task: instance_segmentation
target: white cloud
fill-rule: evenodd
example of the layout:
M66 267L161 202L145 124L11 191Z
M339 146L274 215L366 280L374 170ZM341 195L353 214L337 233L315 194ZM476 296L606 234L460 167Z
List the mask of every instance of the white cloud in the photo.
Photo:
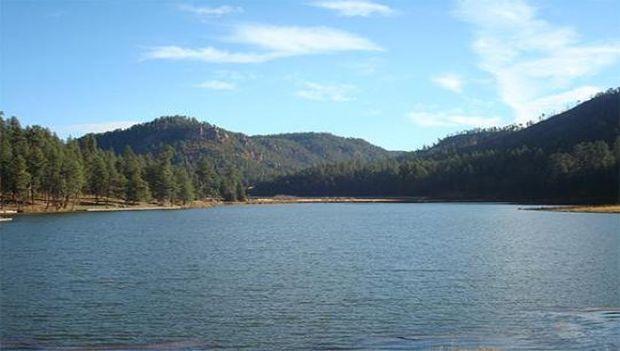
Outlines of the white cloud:
M201 7L190 5L184 4L179 6L180 10L192 13L196 15L204 18L215 17L220 17L231 14L243 12L243 8L237 6L233 6L225 5L217 7L207 7L205 6Z
M369 17L373 15L381 15L385 16L392 15L395 11L391 8L389 6L370 1L358 0L328 0L324 1L315 1L309 5L335 11L341 16L350 17L354 17L358 16L363 17Z
M414 123L423 127L489 127L498 125L502 120L498 118L492 118L475 115L465 114L460 110L444 111L432 111L421 108L417 108L406 115Z
M459 0L455 15L474 26L475 30L475 38L473 48L480 58L479 66L494 77L501 100L514 111L517 122L522 123L536 118L542 113L556 112L578 100L587 99L599 89L592 86L579 86L578 80L598 73L605 68L615 64L620 57L620 42L614 42L594 44L584 43L573 28L556 26L538 17L536 9L521 0L510 1L478 0Z
M225 39L232 43L247 45L256 48L260 52L233 52L212 47L196 48L187 48L176 46L163 46L150 48L142 57L145 59L192 60L213 63L259 63L285 57L304 55L321 54L350 51L379 51L383 49L368 39L344 31L326 27L305 27L262 25L241 25L235 27L231 35Z
M186 60L201 61L211 63L258 63L268 61L278 57L275 53L236 53L218 49L212 47L198 48L197 49L174 46L162 46L158 47L153 47L143 54L144 59Z
M137 121L110 121L108 122L76 124L75 124L59 128L59 132L63 135L67 135L78 136L90 133L102 133L108 131L112 131L118 129L125 129L130 127L141 122Z
M342 30L326 27L308 27L286 26L262 25L242 25L236 27L232 35L229 40L233 42L251 45L276 53L279 53L287 56L345 51L377 51L382 49L379 46L367 39L351 33Z
M205 89L216 90L235 90L237 87L235 83L219 80L209 80L211 81L207 81L197 84L196 87Z
M463 86L463 82L462 78L457 75L446 73L448 74L443 74L432 78L432 81L439 86L443 88L451 91L457 93L461 93Z
M304 99L318 101L344 102L354 100L353 94L357 90L355 86L352 85L342 84L329 85L310 82L304 82L301 88L296 92L296 96Z

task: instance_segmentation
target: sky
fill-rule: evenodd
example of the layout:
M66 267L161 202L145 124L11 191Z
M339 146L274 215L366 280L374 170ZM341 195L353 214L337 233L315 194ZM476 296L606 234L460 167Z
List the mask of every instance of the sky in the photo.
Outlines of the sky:
M620 0L568 1L486 1L482 0L430 1L339 0L241 1L139 1L54 1L0 0L0 109L8 116L18 116L25 125L36 124L51 128L63 137L122 128L166 115L188 115L233 131L252 135L312 131L362 138L390 150L414 150L433 143L443 136L468 129L522 123L569 108L605 89L620 86Z

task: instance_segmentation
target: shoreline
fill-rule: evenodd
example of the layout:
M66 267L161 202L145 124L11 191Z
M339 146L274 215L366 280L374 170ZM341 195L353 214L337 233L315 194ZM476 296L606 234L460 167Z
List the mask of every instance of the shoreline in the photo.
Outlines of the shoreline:
M523 210L536 211L562 212L579 213L597 213L616 214L620 214L620 204L609 204L605 205L577 205L555 206L544 206L525 208L519 208Z
M205 201L198 201L182 206L162 206L150 204L123 205L80 205L73 209L45 210L41 206L27 207L19 212L13 209L0 210L0 222L9 222L13 216L40 214L53 214L110 212L133 211L178 210L204 208L209 208L219 206L242 205L298 204L317 203L489 203L524 204L526 203L494 201L475 199L465 200L443 199L435 199L416 197L298 197L277 197L261 197L249 198L245 201L225 202L217 200ZM620 205L611 204L603 205L554 205L544 206L520 207L518 210L583 213L615 213L620 214Z

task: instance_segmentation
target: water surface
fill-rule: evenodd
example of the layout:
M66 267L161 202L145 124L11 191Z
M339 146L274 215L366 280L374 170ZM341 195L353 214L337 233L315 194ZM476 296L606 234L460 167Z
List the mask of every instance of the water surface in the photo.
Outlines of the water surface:
M620 215L522 211L511 205L485 204L293 204L281 205L236 206L179 211L128 212L25 216L0 225L0 344L4 348L199 349L407 349L496 347L503 349L561 350L580 349L618 350L620 344Z

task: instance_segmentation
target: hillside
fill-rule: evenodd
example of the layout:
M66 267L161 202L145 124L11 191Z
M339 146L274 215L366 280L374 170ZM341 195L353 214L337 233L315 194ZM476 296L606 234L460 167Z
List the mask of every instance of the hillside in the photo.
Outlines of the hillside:
M620 89L611 89L566 111L550 117L525 128L510 126L503 128L476 129L444 138L435 145L423 152L429 154L448 151L470 152L492 149L509 149L522 146L526 146L530 148L539 148L545 151L570 151L577 143L590 142L600 140L612 145L620 132Z
M86 197L94 198L94 203L120 201L126 204L186 204L196 200L245 200L248 189L254 195L365 196L411 196L435 199L468 200L558 202L618 202L620 154L619 122L620 118L620 89L612 89L567 111L530 126L475 130L445 138L432 147L409 153L390 152L359 139L344 138L325 133L299 133L259 136L250 136L232 132L186 117L164 117L123 130L87 135L77 140L61 140L50 130L37 126L22 127L17 117L5 119L0 111L0 208L5 202L20 208L45 202L45 208L66 209L78 205Z
M618 202L620 154L620 89L611 89L569 110L524 128L515 126L475 130L444 138L432 147L404 154L399 157L367 164L345 163L319 166L257 185L253 190L253 195L276 195L335 196L420 196L440 199L563 202Z
M264 179L274 175L280 175L324 163L332 163L356 160L369 163L390 156L394 154L360 139L339 137L328 133L296 133L258 136L248 136L244 134L232 132L195 119L181 116L160 117L148 123L137 124L127 129L92 135L96 140L98 146L105 150L113 150L118 154L122 153L126 146L130 146L138 154L157 154L166 145L172 146L178 155L182 155L193 164L202 157L206 157L221 169L231 165L240 170L246 179L251 180Z

